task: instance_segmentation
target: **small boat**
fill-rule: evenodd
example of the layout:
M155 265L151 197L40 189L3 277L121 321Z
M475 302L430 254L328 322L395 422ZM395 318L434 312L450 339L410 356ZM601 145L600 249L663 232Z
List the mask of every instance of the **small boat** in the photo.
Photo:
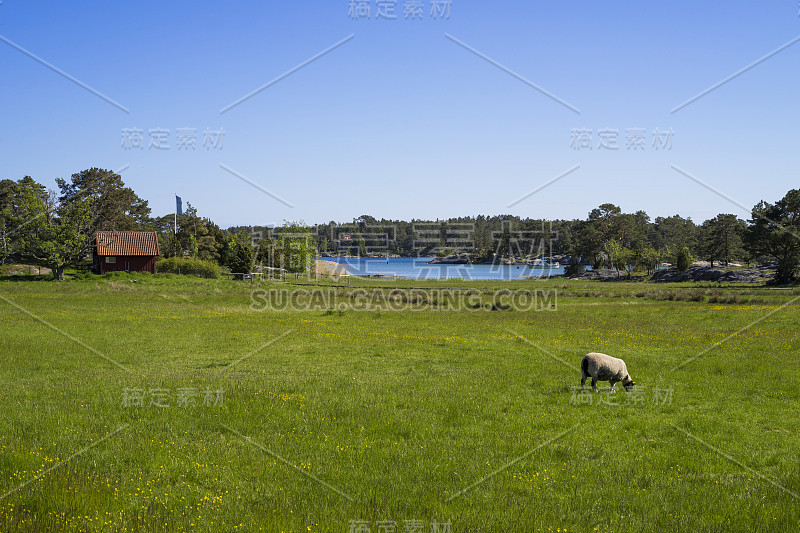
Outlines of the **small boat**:
M539 259L535 259L531 264L531 267L557 268L560 267L560 263L557 261L551 261Z

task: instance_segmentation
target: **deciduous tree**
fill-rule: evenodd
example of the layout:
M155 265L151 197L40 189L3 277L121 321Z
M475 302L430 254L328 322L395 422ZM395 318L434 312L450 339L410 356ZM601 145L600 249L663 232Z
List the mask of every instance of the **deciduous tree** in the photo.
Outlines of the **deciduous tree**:
M76 199L70 202L56 202L54 193L43 199L34 187L21 187L18 194L18 206L23 217L30 222L20 229L18 243L23 256L52 269L54 280L64 280L64 267L75 265L87 256L91 249L93 238L91 208L92 199L88 198Z

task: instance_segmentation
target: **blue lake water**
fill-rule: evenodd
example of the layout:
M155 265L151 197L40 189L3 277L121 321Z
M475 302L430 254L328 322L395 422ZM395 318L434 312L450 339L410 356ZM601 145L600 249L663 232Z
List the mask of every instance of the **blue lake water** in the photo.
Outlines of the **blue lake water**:
M386 259L346 257L320 257L321 260L336 262L345 265L349 273L355 275L384 275L410 279L462 279L485 280L502 279L506 280L523 279L530 277L542 277L564 273L565 267L534 267L526 265L460 264L456 265L436 264L427 264L432 258L389 258L388 263Z

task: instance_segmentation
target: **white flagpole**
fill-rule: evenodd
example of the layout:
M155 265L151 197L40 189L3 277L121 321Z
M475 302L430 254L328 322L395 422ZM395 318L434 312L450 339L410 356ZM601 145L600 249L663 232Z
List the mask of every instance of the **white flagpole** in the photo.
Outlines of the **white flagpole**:
M176 236L177 234L177 195L175 192L175 206L174 225L174 232Z

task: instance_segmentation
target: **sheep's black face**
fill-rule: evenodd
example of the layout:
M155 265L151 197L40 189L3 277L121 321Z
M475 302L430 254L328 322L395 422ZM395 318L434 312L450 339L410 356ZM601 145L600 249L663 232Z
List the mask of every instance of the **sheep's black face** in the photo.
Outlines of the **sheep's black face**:
M636 384L632 381L631 381L626 384L623 384L624 387L626 391L630 391L633 387Z

